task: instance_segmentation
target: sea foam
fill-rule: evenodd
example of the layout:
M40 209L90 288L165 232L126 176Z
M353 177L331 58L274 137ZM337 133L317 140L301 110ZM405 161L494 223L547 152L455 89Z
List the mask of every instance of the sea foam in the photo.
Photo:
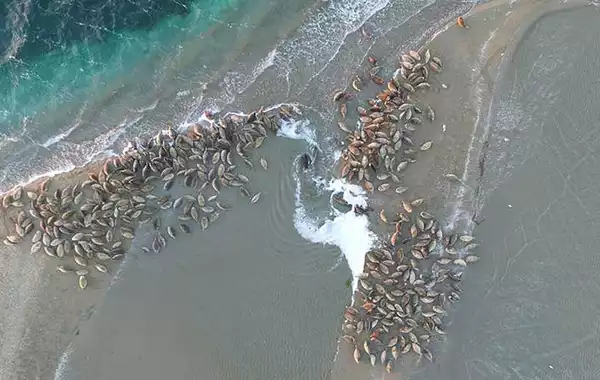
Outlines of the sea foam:
M298 183L296 195L296 207L294 217L294 224L297 231L303 238L312 242L333 245L339 247L344 256L353 275L353 290L356 290L358 275L363 272L365 257L366 253L372 248L376 240L374 233L370 231L368 218L364 215L359 215L351 210L344 213L331 206L331 214L333 218L327 220L319 225L316 221L308 217L304 206L300 198L300 186ZM366 197L363 189L356 185L350 184L336 178L329 183L327 190L332 191L331 196L342 193L345 201L352 205L366 206Z
M319 222L308 215L301 198L302 186L297 177L296 182L294 225L298 233L306 240L315 243L334 245L340 248L353 275L353 290L356 290L358 275L363 272L365 257L366 253L372 248L376 241L375 234L370 231L368 218L364 215L358 215L352 210L344 213L333 207L333 195L342 194L344 200L349 204L364 207L368 206L366 192L359 186L351 184L341 179L332 179L324 186L324 190L330 192L330 219ZM283 123L278 132L278 136L299 140L304 140L309 144L316 144L314 131L310 130L310 123L307 119ZM317 178L312 178L316 183L321 181Z

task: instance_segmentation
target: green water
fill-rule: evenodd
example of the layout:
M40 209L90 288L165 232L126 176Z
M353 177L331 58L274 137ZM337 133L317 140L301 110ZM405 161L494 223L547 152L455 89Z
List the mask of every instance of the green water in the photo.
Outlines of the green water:
M112 83L132 72L141 63L156 56L165 56L173 53L181 42L192 36L197 36L208 31L215 26L227 23L231 15L240 8L242 0L200 0L191 4L187 15L170 15L149 29L118 30L102 42L87 43L84 36L83 40L28 60L11 60L0 67L0 130L17 129L24 119L33 117L41 111L51 112L66 103L84 98L88 94L106 91Z

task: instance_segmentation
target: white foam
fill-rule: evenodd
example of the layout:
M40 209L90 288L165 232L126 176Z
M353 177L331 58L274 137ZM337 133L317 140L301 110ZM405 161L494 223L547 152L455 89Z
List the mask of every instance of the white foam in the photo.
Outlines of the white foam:
M195 121L191 122L187 122L181 123L177 129L181 133L187 132L192 126L197 124L204 128L208 128L209 129L213 127L214 121L213 119L207 116L207 112L213 114L217 114L221 110L217 107L207 107ZM244 114L239 114L242 115Z
M236 96L247 90L267 69L271 68L276 77L286 80L289 94L292 88L292 82L290 76L291 69L301 66L306 73L309 83L323 72L335 58L343 46L347 36L357 31L370 18L388 5L391 0L351 0L339 2L328 2L327 6L309 14L308 18L298 29L294 37L281 41L263 58L250 70L244 62L240 62L236 68L225 74L221 84L223 92L218 101L227 104L231 104L236 100ZM307 85L298 91L306 91Z
M253 70L249 80L245 84L237 93L242 93L266 70L274 65L277 54L276 47L270 51L266 57L261 60Z
M340 248L353 275L353 291L357 286L357 276L363 272L366 253L373 247L376 237L369 229L369 222L367 217L363 215L358 215L352 210L344 213L331 206L331 214L333 218L320 223L309 217L301 198L302 185L299 178L295 176L296 185L295 202L294 225L299 234L305 239L315 243L334 245ZM334 195L342 193L343 199L349 204L363 207L367 206L366 192L359 186L347 183L345 180L335 179L328 183L321 178L311 178L316 185L326 191L331 191L330 204ZM296 140L303 140L312 145L317 146L315 132L310 126L310 120L292 120L283 122L277 133L278 136Z
M50 147L50 146L55 144L68 137L80 124L78 121L76 124L75 124L70 128L64 132L54 136L50 138L40 145L46 148Z
M246 73L245 67L241 67L239 71L230 71L226 73L223 79L224 89L229 95L231 100L228 103L232 102L236 95L242 94L245 91L252 85L261 74L274 65L277 55L277 48L273 48L268 54L257 63L249 74Z
M307 84L320 75L335 58L342 47L348 35L355 32L370 18L388 5L389 0L353 0L340 2L329 2L327 6L319 12L311 15L310 19L299 28L298 37L286 41L278 47L283 65L281 66L292 67L300 63L309 74Z
M375 234L370 231L368 218L364 215L358 215L351 210L345 213L339 211L331 206L332 219L327 220L320 225L308 216L300 197L301 189L299 180L296 189L296 196L294 220L294 225L299 234L305 239L312 242L338 246L343 254L353 275L353 291L357 286L357 276L363 272L366 253L372 248L376 240ZM365 207L367 202L364 190L357 185L349 184L343 180L336 179L330 182L326 190L332 191L331 196L342 193L344 200L351 204Z
M318 146L317 145L315 133L310 127L310 120L290 120L282 122L280 127L277 132L277 136L284 137L291 139L298 140L303 140L312 145Z
M9 46L6 48L5 53L0 58L0 65L14 59L18 54L21 48L25 43L27 39L26 29L28 25L28 17L30 12L32 1L28 0L29 1L13 1L9 3L6 9L7 13L5 22L8 24L6 30L10 31L11 35Z
M92 140L77 144L66 141L61 145L57 151L53 152L54 155L51 160L46 161L45 165L54 167L50 170L43 170L38 173L34 173L25 179L20 180L15 184L7 184L7 186L0 187L0 193L7 191L17 185L23 186L41 178L48 177L53 177L59 174L65 173L93 162L116 155L112 147L126 132L128 127L134 124L142 118L140 117L130 122L126 121L118 127L98 136ZM19 178L18 173L8 171L8 175Z
M159 99L156 99L156 100L147 106L138 108L130 109L132 111L138 113L142 113L153 110L156 108L159 102Z
M72 343L70 343L66 350L63 353L60 358L57 367L55 371L54 380L62 380L68 368L68 361L69 357L73 351Z
M60 174L69 172L75 169L77 166L70 164L61 168L33 175L29 177L25 180L21 181L14 185L10 185L9 187L4 187L0 188L0 194L7 192L19 186L23 187L24 186L33 182L41 178L49 177L53 177Z

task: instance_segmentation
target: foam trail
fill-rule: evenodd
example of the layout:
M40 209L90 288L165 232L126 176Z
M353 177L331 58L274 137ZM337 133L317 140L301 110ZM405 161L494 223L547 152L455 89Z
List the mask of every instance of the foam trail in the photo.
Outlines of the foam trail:
M22 187L37 180L41 178L48 177L53 177L60 174L69 172L77 168L75 165L70 164L61 168L35 175L31 176L27 179L7 188L0 188L0 194L7 192L20 186Z
M294 222L295 228L303 238L312 242L338 246L344 255L353 275L353 290L357 289L357 276L363 272L366 253L371 249L375 242L375 236L369 229L369 223L367 217L363 215L357 215L353 210L343 213L333 207L330 208L334 218L326 221L319 226L317 222L308 216L301 198L302 185L296 175L296 185ZM344 199L348 204L367 207L367 200L365 191L360 187L339 179L335 179L324 185L325 191L331 191L330 200L334 195L342 193ZM309 128L310 121L305 120L283 122L277 133L278 136L296 140L303 140L312 145L317 146L315 132ZM313 178L314 183L322 183L321 179Z
M47 148L59 142L70 135L70 134L81 124L77 123L64 132L49 138L49 139L44 142L44 143L40 144L40 146Z
M73 347L71 342L65 351L61 356L57 367L55 371L54 380L62 380L66 371L68 367L68 361L69 357L73 351Z
M27 178L20 181L13 185L5 186L0 187L0 194L5 192L16 186L24 186L41 178L48 177L53 177L59 174L69 172L79 167L83 167L94 162L99 161L117 155L112 148L117 141L127 132L127 128L141 119L141 116L130 122L124 122L116 129L111 130L107 133L99 136L93 140L78 144L74 144L63 140L65 151L70 157L66 157L60 164L59 168L32 175ZM84 158L86 159L78 163L77 158ZM74 159L71 155L75 155Z
M478 108L476 113L476 117L471 134L471 139L465 160L464 168L460 178L463 183L467 183L471 163L476 147L483 145L483 141L488 138L491 114L491 108L493 104L493 99L489 100L485 123L482 127L484 131L478 141L477 136L477 131L480 126L483 106L482 101L483 86L485 86L482 79L473 74L471 80L474 84L471 97L478 100ZM466 226L464 228L466 233L471 233L475 226L471 216L471 211L464 209L465 196L470 189L464 186L460 186L457 198L458 200L451 215L446 222L447 228L452 231L458 222L465 222ZM496 35L497 29L490 33L490 35L484 44L479 55L478 66L483 67L485 59L488 55L489 45L491 41ZM499 70L494 81L496 81L503 71ZM475 74L478 71L473 68Z
M261 60L253 70L251 75L245 79L244 83L240 86L241 88L237 90L238 94L245 92L256 80L263 72L274 65L277 53L276 47L269 52L269 53L266 57Z
M353 275L353 290L356 290L358 275L363 272L366 253L373 247L376 237L369 229L369 223L366 215L357 215L353 210L343 213L332 207L333 219L327 220L320 226L306 214L306 210L300 199L301 186L298 181L296 191L296 207L294 217L294 224L297 231L303 238L312 242L338 246L344 255ZM352 205L356 205L365 207L367 203L364 190L360 187L338 179L330 181L327 190L332 191L332 195L342 193L345 201Z
M159 102L159 99L156 99L154 102L147 106L138 108L130 109L132 111L138 113L142 113L153 110L156 108Z
M289 121L285 121L281 124L280 128L277 132L277 136L284 137L291 139L298 140L304 140L311 145L318 145L316 139L315 132L309 128L310 122L309 120L291 120Z
M224 92L229 94L229 101L226 102L230 104L234 101L236 96L245 92L257 79L263 72L274 65L277 55L277 48L273 48L267 55L259 61L249 74L245 73L244 67L241 67L239 71L228 71L223 79L224 86Z

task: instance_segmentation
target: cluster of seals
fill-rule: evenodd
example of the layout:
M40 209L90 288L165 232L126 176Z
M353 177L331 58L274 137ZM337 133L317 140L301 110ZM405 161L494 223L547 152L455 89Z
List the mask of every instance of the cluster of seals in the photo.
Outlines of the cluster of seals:
M386 89L377 94L376 98L367 101L368 108L360 106L357 109L361 126L357 132L346 128L347 106L345 102L339 104L340 118L338 125L341 130L347 133L348 146L342 154L342 163L341 176L351 182L355 179L369 192L375 191L374 180L385 181L377 186L377 190L383 192L393 188L398 195L406 191L406 187L397 185L401 182L399 175L411 163L416 162L415 156L418 152L430 150L433 145L433 141L426 141L416 146L410 136L423 121L424 116L431 122L435 122L435 113L430 106L418 104L411 96L417 91L431 88L429 81L430 71L441 71L441 60L437 57L432 57L430 51L426 50L422 55L414 50L402 56L400 67L394 74L393 78L387 82ZM377 60L371 58L370 63L375 66L370 69L370 73L376 84L385 85L383 79L377 75L381 67L377 65ZM347 100L349 95L341 90L334 95L334 100L339 101Z
M151 246L141 248L147 252L159 252L180 233L191 233L194 224L205 230L230 208L218 199L222 188L237 188L252 203L258 203L262 193L248 190L250 178L235 171L238 162L254 168L249 152L260 147L269 133L276 133L283 120L290 120L296 114L293 109L282 106L268 111L260 110L245 116L230 114L222 118L207 114L208 126L195 125L184 133L169 130L141 143L131 143L131 148L122 155L107 160L99 171L90 173L84 182L53 189L49 178L33 191L17 187L0 199L4 216L13 220L14 230L2 240L8 245L15 245L31 238L31 254L42 253L65 262L57 267L58 272L74 274L80 289L87 289L92 270L102 273L109 273L109 263L123 259L139 224L152 224L154 231ZM478 245L471 236L445 233L434 215L424 209L425 199L403 199L395 217L388 219L384 209L379 214L380 221L391 229L389 239L383 246L367 253L364 271L359 276L354 306L347 307L343 325L344 339L354 345L354 358L358 363L366 356L373 366L380 362L391 373L395 361L403 354L413 353L433 361L433 354L427 346L434 336L444 334L444 319L448 303L459 299L462 269L479 258L469 252ZM392 190L403 197L407 189L403 184L399 174L416 161L416 155L432 148L432 140L414 144L411 135L423 122L435 122L435 114L432 108L416 100L417 91L431 88L430 74L442 71L442 61L426 49L402 55L392 79L386 82L379 74L381 68L376 59L369 57L369 75L374 84L387 87L358 108L360 130L352 130L346 126L347 103L357 95L338 90L332 99L339 104L339 128L346 133L347 144L341 158L341 177L360 185L369 192ZM159 212L170 209L178 211L177 224L163 226ZM168 193L178 179L189 193L174 199ZM316 149L312 156L307 153L300 156L298 162L301 169L308 170L316 157ZM357 93L361 91L363 79L353 78L351 86ZM364 215L373 208L354 206L353 211ZM267 159L259 158L261 168L268 169ZM461 182L454 174L447 174L445 178Z
M479 257L469 253L462 257L459 252L469 252L477 246L471 235L444 234L439 223L431 213L417 210L423 207L423 199L416 199L410 202L403 201L401 209L397 211L399 221L390 223L382 210L379 219L393 227L389 241L383 247L367 252L364 272L359 275L358 288L354 305L346 309L343 327L345 340L354 345L354 358L358 363L365 355L373 366L382 363L388 372L392 372L394 362L403 354L413 353L433 361L433 353L426 347L435 336L445 334L443 321L448 303L459 301L462 289L458 286L463 274L462 269L471 263L478 261Z
M378 75L381 69L376 58L369 57L369 75L376 85L385 87L375 98L366 100L366 105L357 107L359 128L354 130L347 127L348 101L356 98L363 82L361 78L355 78L350 85L356 92L337 91L332 98L339 106L339 128L346 133L347 146L342 153L341 177L362 187L369 193L393 191L402 198L399 209L394 210L395 218L388 218L383 208L378 215L381 223L389 228L389 238L382 246L367 253L364 271L359 276L354 305L345 310L343 327L343 339L353 345L353 358L358 363L366 357L373 367L381 363L389 373L393 371L395 361L403 354L415 353L419 360L423 357L433 361L433 354L427 346L434 337L444 334L444 319L448 303L458 301L461 290L459 284L465 267L479 258L469 252L477 246L471 236L446 233L433 214L425 210L425 199L406 199L407 186L402 183L401 173L416 160L417 155L432 149L433 141L413 142L412 133L422 124L436 121L435 112L431 107L417 100L418 92L431 89L430 75L442 71L442 61L425 48L400 55L398 67L388 82ZM447 174L446 179L460 181L455 175ZM354 209L359 214L367 213L366 209Z
M21 185L3 196L1 202L4 216L14 222L14 232L2 239L5 245L15 245L31 238L31 254L44 253L48 256L63 261L57 268L58 272L75 274L80 289L87 289L92 270L102 273L109 272L109 263L123 258L139 224L151 223L156 231L150 247L141 247L145 251L159 252L166 246L168 237L175 239L180 232L186 234L192 231L192 224L198 224L203 231L218 219L221 212L229 210L228 206L218 199L222 188L236 188L254 204L260 200L261 192L253 193L248 189L250 178L236 172L236 160L253 167L249 152L260 147L269 133L276 133L283 121L292 118L294 110L285 106L273 110L253 112L247 116L227 115L223 118L211 119L208 126L195 125L183 134L170 129L142 143L131 142L129 149L120 156L108 159L97 172L90 172L85 181L51 190L51 180L47 179L36 189L25 191ZM160 210L176 209L180 213L177 225L161 226ZM191 192L173 200L168 193L177 180ZM260 158L260 165L266 170L268 166L266 158ZM160 197L158 191L168 192Z

